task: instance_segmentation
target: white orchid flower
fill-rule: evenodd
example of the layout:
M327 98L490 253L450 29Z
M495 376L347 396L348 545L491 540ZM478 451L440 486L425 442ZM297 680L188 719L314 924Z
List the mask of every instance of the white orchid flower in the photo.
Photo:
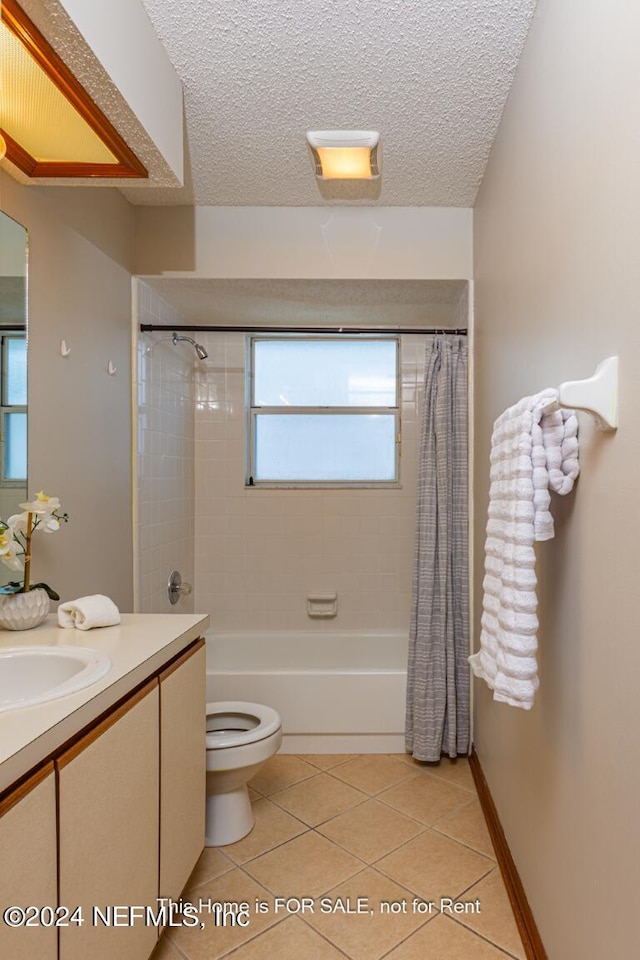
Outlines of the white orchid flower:
M46 533L56 532L60 528L60 524L57 518L47 513L36 514L32 511L25 511L25 513L13 515L6 520L7 525L13 533L26 535L29 513L31 512L32 517L36 516L36 522L32 521L31 531L34 532L40 530Z
M0 560L8 567L13 570L21 571L23 568L23 562L17 555L22 549L19 543L14 540L12 533L8 530L0 532Z
M56 531L61 527L59 522L54 516L44 516L38 525L35 529L47 533L51 533Z
M36 498L32 501L18 504L24 511L39 515L48 515L53 513L60 509L60 500L56 497L49 497L42 490L36 494Z
M14 533L26 534L27 530L28 512L25 511L24 513L12 515L7 519L6 523L9 529Z
M37 587L44 588L50 598L58 601L59 597L52 588L43 583L32 585L31 575L32 555L32 537L35 531L39 529L48 534L59 530L61 521L66 523L69 515L60 512L60 500L56 497L49 497L41 490L33 500L20 504L23 512L12 515L6 520L0 520L0 561L11 569L22 572L22 584L12 582L10 586L19 592L27 593ZM3 593L10 588L3 588Z

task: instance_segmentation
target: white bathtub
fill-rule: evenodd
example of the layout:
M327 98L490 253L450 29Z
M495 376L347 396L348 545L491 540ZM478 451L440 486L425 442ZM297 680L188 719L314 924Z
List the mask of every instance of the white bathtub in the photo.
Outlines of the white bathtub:
M379 753L403 751L406 684L407 636L399 633L343 634L298 633L239 633L219 635L211 631L207 636L207 700L242 700L263 703L276 709L282 718L284 737L281 753Z

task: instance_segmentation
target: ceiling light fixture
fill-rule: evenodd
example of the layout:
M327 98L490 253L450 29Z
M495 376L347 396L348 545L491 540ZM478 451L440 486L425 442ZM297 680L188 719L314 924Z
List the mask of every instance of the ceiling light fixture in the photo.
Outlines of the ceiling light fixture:
M338 179L376 179L380 176L379 151L380 134L376 131L364 131L354 130L332 131L307 131L307 139L313 154L316 176L321 180Z
M2 0L0 7L0 137L6 145L6 158L29 177L69 177L146 178L149 173L44 37L15 0Z

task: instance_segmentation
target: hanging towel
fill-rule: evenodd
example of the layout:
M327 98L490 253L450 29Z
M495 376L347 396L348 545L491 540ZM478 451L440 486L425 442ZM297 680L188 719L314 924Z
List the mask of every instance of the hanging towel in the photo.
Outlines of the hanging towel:
M97 627L110 626L120 623L120 614L118 608L111 599L103 595L91 595L60 604L58 608L58 623L60 627L69 628L75 627L82 630L86 630Z
M570 493L579 472L576 415L558 407L558 390L548 389L532 397L524 398L504 412L495 422L491 442L489 511L486 531L484 593L479 652L468 658L474 673L486 681L496 700L526 709L532 708L538 684L536 659L538 626L534 542L554 537L553 519L550 512L550 490L562 494Z

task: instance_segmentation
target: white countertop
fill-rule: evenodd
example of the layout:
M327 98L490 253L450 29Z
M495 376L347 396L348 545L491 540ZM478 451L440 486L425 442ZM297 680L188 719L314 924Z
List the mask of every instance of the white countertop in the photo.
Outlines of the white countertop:
M149 676L154 673L208 629L209 615L137 614L123 614L119 626L83 630L58 628L56 615L51 615L39 627L26 631L0 631L0 648L38 645L87 647L105 652L111 658L112 668L102 679L80 691L40 705L0 712L0 791L4 790L43 760Z

